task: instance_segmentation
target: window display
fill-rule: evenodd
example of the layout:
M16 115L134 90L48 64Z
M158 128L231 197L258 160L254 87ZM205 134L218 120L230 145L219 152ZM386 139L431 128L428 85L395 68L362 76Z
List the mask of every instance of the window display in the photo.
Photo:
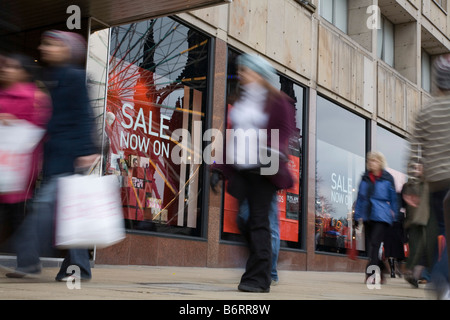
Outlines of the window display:
M204 124L206 105L209 42L207 37L169 17L165 17L111 28L109 69L105 129L108 138L109 150L105 172L116 175L121 185L123 212L129 229L177 233L196 236L201 236L202 165L193 149L181 150L182 140L187 138L197 141L205 128ZM180 150L186 154L185 161L179 161L177 154ZM188 134L179 134L180 130Z
M316 250L334 252L345 253L347 248L350 248L352 237L356 236L356 245L358 250L364 250L364 236L360 230L354 230L352 224L353 211L362 174L365 170L366 137L365 139L366 121L362 118L344 109L320 96L317 97L317 133L316 156L316 190L315 194L316 222Z

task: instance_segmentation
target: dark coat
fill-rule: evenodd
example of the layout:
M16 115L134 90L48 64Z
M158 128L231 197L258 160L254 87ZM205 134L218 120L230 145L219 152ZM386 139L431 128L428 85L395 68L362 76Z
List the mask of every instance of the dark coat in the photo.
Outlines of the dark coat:
M68 66L58 68L51 68L47 70L44 76L44 82L50 93L53 107L51 117L47 127L47 135L44 147L44 152L43 171L44 177L48 177L60 174L75 173L74 162L77 157L98 153L98 149L94 141L94 120L87 90L86 84L86 76L83 70L73 68Z

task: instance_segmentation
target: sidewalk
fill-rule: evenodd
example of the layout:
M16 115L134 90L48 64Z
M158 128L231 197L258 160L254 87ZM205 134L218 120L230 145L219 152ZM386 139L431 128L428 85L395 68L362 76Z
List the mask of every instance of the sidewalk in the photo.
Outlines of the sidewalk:
M56 267L44 268L40 277L36 279L15 279L5 278L5 271L0 271L0 300L183 300L425 300L434 299L431 292L423 286L417 289L413 288L402 278L387 278L387 283L378 288L369 289L363 282L363 273L296 271L279 271L280 281L278 285L271 287L270 293L247 293L238 291L237 286L244 269L177 267L125 266L96 265L92 270L93 276L92 280L88 282L81 282L79 289L69 288L67 283L56 282L54 278L58 270Z

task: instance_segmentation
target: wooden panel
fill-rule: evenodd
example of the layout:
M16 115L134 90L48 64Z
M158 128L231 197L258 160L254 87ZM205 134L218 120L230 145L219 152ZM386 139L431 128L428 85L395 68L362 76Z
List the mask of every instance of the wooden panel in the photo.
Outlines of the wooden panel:
M332 82L333 58L334 49L333 47L332 35L327 29L320 25L319 26L318 49L318 71L317 80L318 84L328 89L331 89Z
M388 67L381 62L378 62L377 71L378 76L377 83L377 116L393 125L406 131L411 130L413 125L415 116L421 105L421 94L417 87Z
M405 128L408 132L412 132L416 115L420 108L420 94L418 90L410 85L406 85L406 106L407 110L406 117L406 124Z
M265 52L266 44L267 23L268 15L268 0L236 0L230 7L230 14L229 35L248 45L258 51Z
M325 25L319 25L318 56L318 71L317 80L318 84L330 90L354 104L371 111L373 107L373 92L374 88L373 83L374 79L373 68L370 58L366 57L362 50L349 42L348 40L331 31ZM368 99L364 98L367 94ZM371 79L367 79L370 75Z
M265 54L270 58L276 61L297 73L301 74L310 79L312 75L312 24L311 15L307 13L307 10L294 2L282 0L271 0L268 4L267 33L266 49Z

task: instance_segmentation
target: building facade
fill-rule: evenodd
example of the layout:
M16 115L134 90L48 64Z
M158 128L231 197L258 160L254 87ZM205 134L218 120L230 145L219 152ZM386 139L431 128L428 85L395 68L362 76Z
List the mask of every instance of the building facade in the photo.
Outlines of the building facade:
M89 47L86 67L93 105L97 115L99 134L108 146L99 174L115 174L120 181L127 238L118 244L95 252L95 262L102 264L217 267L244 267L246 259L246 247L236 227L237 203L222 189L216 195L209 186L209 166L204 157L215 154L211 132L220 135L226 127L227 112L237 88L236 56L244 52L260 54L272 63L279 75L279 88L295 100L297 131L290 144L290 169L296 181L292 189L277 192L280 215L281 248L278 268L292 270L361 271L366 263L363 230L354 230L352 222L353 208L361 175L365 169L365 155L370 150L379 150L385 154L399 191L406 178L407 138L412 131L415 115L435 93L431 65L434 57L450 51L450 20L447 0L318 0L308 1L286 0L236 0L230 3L171 15L161 15L111 24L87 17ZM346 256L355 238L359 257L355 261Z

